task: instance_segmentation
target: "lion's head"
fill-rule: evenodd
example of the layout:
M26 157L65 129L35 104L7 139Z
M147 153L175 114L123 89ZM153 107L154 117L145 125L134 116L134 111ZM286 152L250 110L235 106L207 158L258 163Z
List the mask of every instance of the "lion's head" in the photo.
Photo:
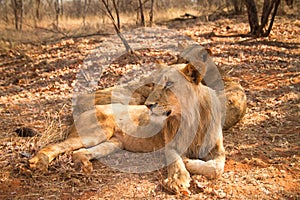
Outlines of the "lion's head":
M195 69L192 65L188 64L179 64L177 65L172 65L172 67L161 65L157 72L153 73L154 80L155 86L152 91L149 95L145 103L152 112L153 115L165 115L165 116L182 114L180 112L187 103L186 101L192 101L191 97L198 98L194 93L200 82L202 78L201 73ZM193 99L193 101L197 102L197 99ZM190 97L187 99L184 97Z
M155 85L153 90L149 95L145 103L151 111L152 115L162 116L163 115L167 117L165 124L164 132L166 142L175 141L171 145L176 147L177 150L182 153L187 153L189 157L201 158L205 158L213 148L216 142L221 136L221 114L220 103L214 91L203 85L201 83L203 76L202 71L205 66L204 64L200 66L199 70L189 63L184 67L182 64L174 66L174 65L170 67L164 66L153 75Z

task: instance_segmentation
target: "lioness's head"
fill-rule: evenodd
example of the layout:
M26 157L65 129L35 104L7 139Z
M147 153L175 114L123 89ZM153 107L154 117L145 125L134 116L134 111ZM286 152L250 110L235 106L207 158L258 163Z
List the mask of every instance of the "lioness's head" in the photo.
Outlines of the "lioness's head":
M161 115L168 116L173 115L180 114L184 108L189 106L190 102L197 101L195 91L199 91L194 87L198 87L203 77L202 71L205 71L205 66L203 63L197 70L192 64L180 64L178 65L167 66L163 66L152 76L155 76L153 81L155 84L153 91L149 95L145 103L146 106L152 111L152 115L163 116Z

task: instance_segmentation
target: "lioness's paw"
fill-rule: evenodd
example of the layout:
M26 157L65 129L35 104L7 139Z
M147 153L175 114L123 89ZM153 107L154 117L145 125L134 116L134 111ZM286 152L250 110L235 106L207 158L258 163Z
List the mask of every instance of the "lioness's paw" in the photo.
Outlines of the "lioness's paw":
M73 159L74 165L75 165L75 169L78 171L82 171L81 170L85 173L91 173L93 171L93 167L91 162L90 161L76 160Z
M75 169L78 171L82 170L83 172L87 173L91 173L93 171L93 167L91 162L90 162L88 158L84 153L80 152L74 152L73 155L73 160Z
M42 153L38 153L38 154L29 160L29 167L34 170L37 170L43 172L47 172L48 170L49 161L49 157L46 155Z
M169 191L173 193L178 194L190 195L190 192L188 188L190 187L190 176L188 172L179 172L175 174L174 174L166 179L164 181L164 187Z

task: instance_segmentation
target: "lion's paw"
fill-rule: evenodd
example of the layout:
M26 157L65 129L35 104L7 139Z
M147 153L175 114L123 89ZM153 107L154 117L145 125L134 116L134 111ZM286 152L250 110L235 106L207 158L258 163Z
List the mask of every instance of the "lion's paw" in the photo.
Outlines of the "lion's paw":
M48 170L49 161L49 157L43 153L38 153L38 154L29 160L29 167L32 169L37 170L43 172L47 172Z
M79 171L81 170L86 173L91 173L93 171L93 167L91 162L90 162L88 157L82 152L81 151L77 151L73 153L73 159L74 165L76 170Z
M164 181L164 187L169 191L173 193L178 194L190 195L191 192L190 191L188 188L190 187L190 176L188 172L186 171L187 172L182 172L174 174L166 179Z

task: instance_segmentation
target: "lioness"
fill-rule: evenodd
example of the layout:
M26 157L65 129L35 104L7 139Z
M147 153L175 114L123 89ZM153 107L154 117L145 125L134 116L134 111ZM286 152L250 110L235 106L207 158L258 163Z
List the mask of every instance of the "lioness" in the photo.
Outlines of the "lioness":
M168 176L163 185L171 192L177 193L189 194L190 173L206 175L209 178L216 178L221 175L224 169L225 159L225 151L223 145L223 141L221 120L220 103L215 93L215 91L201 84L201 79L203 76L193 65L187 64L184 68L176 67L162 67L155 75L154 82L156 83L145 102L145 105L132 105L126 106L121 104L95 105L95 109L84 112L80 115L70 130L70 136L63 142L56 144L51 144L40 150L34 157L29 160L30 167L34 169L47 170L49 163L60 154L67 151L74 151L73 156L73 160L76 166L81 166L84 171L89 172L93 169L90 160L105 156L115 151L122 149L135 152L150 152L158 149L165 148L164 152L168 166ZM162 128L157 134L149 137L138 137L137 131L144 130L139 128L149 123L149 121ZM127 115L129 115L134 126L128 127ZM117 109L117 117L115 112Z

